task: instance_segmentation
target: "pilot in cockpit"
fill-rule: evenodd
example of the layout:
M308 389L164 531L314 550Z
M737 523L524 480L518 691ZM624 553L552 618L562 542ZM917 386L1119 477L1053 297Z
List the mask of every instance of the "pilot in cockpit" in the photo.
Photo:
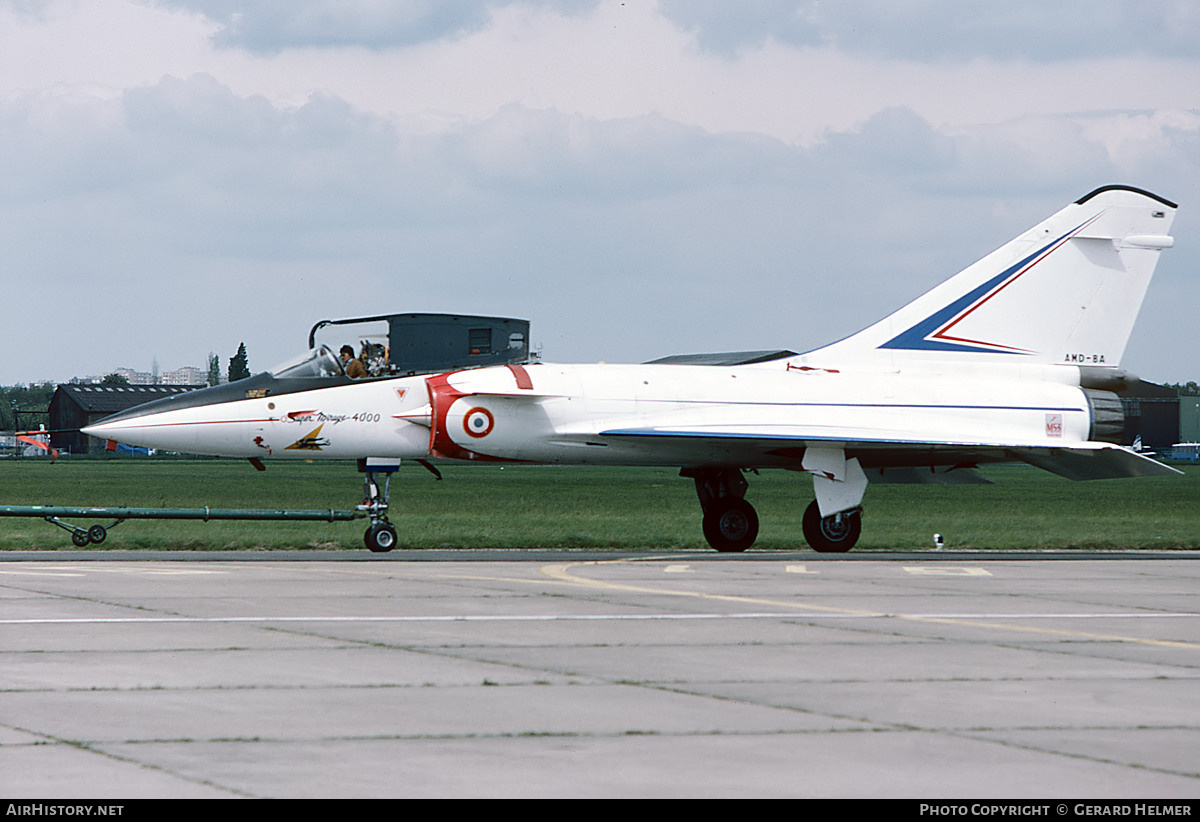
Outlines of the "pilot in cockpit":
M354 352L352 347L348 345L343 345L340 350L340 357L346 376L357 379L367 377L368 373L361 360L354 356Z

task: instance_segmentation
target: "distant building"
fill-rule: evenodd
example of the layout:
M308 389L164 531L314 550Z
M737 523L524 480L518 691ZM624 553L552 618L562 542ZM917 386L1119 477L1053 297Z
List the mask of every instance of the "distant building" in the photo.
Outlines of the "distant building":
M154 377L151 373L138 371L128 368L121 367L114 369L113 373L123 377L132 385L150 385L155 383Z
M1143 448L1164 448L1180 441L1181 404L1179 392L1175 389L1139 380L1131 390L1122 393L1120 397L1125 417L1125 430L1123 444L1130 445L1139 440Z
M132 385L120 386L60 384L51 399L49 406L49 427L51 431L51 446L65 453L81 454L104 452L105 443L86 436L79 429L110 415L141 404L206 386L202 384L176 386L160 385Z
M158 383L166 385L184 386L207 385L208 371L195 367L186 366L170 371L162 372Z
M100 384L108 374L116 374L125 378L130 385L207 386L208 370L190 366L185 366L180 368L159 373L145 372L123 367L116 368L104 375L74 376L69 382L73 384ZM222 374L221 382L226 381Z
M1180 396L1180 442L1200 442L1200 396Z

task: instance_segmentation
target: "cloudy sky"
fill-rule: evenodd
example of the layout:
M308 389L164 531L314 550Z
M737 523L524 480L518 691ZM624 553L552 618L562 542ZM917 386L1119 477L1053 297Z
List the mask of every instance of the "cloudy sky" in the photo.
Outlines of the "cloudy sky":
M497 314L531 319L534 345L551 361L641 361L673 353L784 347L804 351L862 328L1090 190L1113 182L1139 186L1181 203L1174 248L1164 254L1124 364L1150 380L1200 379L1195 327L1200 301L1200 4L1189 0L1007 0L625 0L0 0L0 249L6 292L0 384L203 364L210 351L227 361L244 340L253 370L265 370L305 348L308 329L320 319L409 311Z

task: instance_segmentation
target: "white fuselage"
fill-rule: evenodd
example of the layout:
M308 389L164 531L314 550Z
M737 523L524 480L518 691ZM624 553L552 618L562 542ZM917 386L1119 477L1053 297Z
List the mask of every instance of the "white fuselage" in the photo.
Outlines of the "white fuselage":
M739 367L660 365L542 365L486 368L439 375L371 380L318 389L157 412L90 427L87 433L135 445L185 452L239 457L506 460L538 463L766 467L793 467L800 461L795 446L855 443L891 447L932 446L1031 447L1068 446L1087 441L1091 417L1082 389L1063 380L1078 370L1050 367L989 371L983 380L970 370L834 371L779 362ZM775 452L762 446L776 440L785 445Z

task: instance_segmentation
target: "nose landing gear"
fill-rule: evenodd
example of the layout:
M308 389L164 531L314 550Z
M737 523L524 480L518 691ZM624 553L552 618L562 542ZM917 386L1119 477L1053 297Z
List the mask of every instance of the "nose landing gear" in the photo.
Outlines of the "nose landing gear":
M390 461L373 458L359 459L359 470L364 473L364 502L356 508L366 513L371 523L364 535L365 545L370 551L380 553L391 551L395 547L397 535L395 527L388 521L387 514L391 475L399 469L399 460ZM378 472L384 474L384 484L382 494L375 476Z

